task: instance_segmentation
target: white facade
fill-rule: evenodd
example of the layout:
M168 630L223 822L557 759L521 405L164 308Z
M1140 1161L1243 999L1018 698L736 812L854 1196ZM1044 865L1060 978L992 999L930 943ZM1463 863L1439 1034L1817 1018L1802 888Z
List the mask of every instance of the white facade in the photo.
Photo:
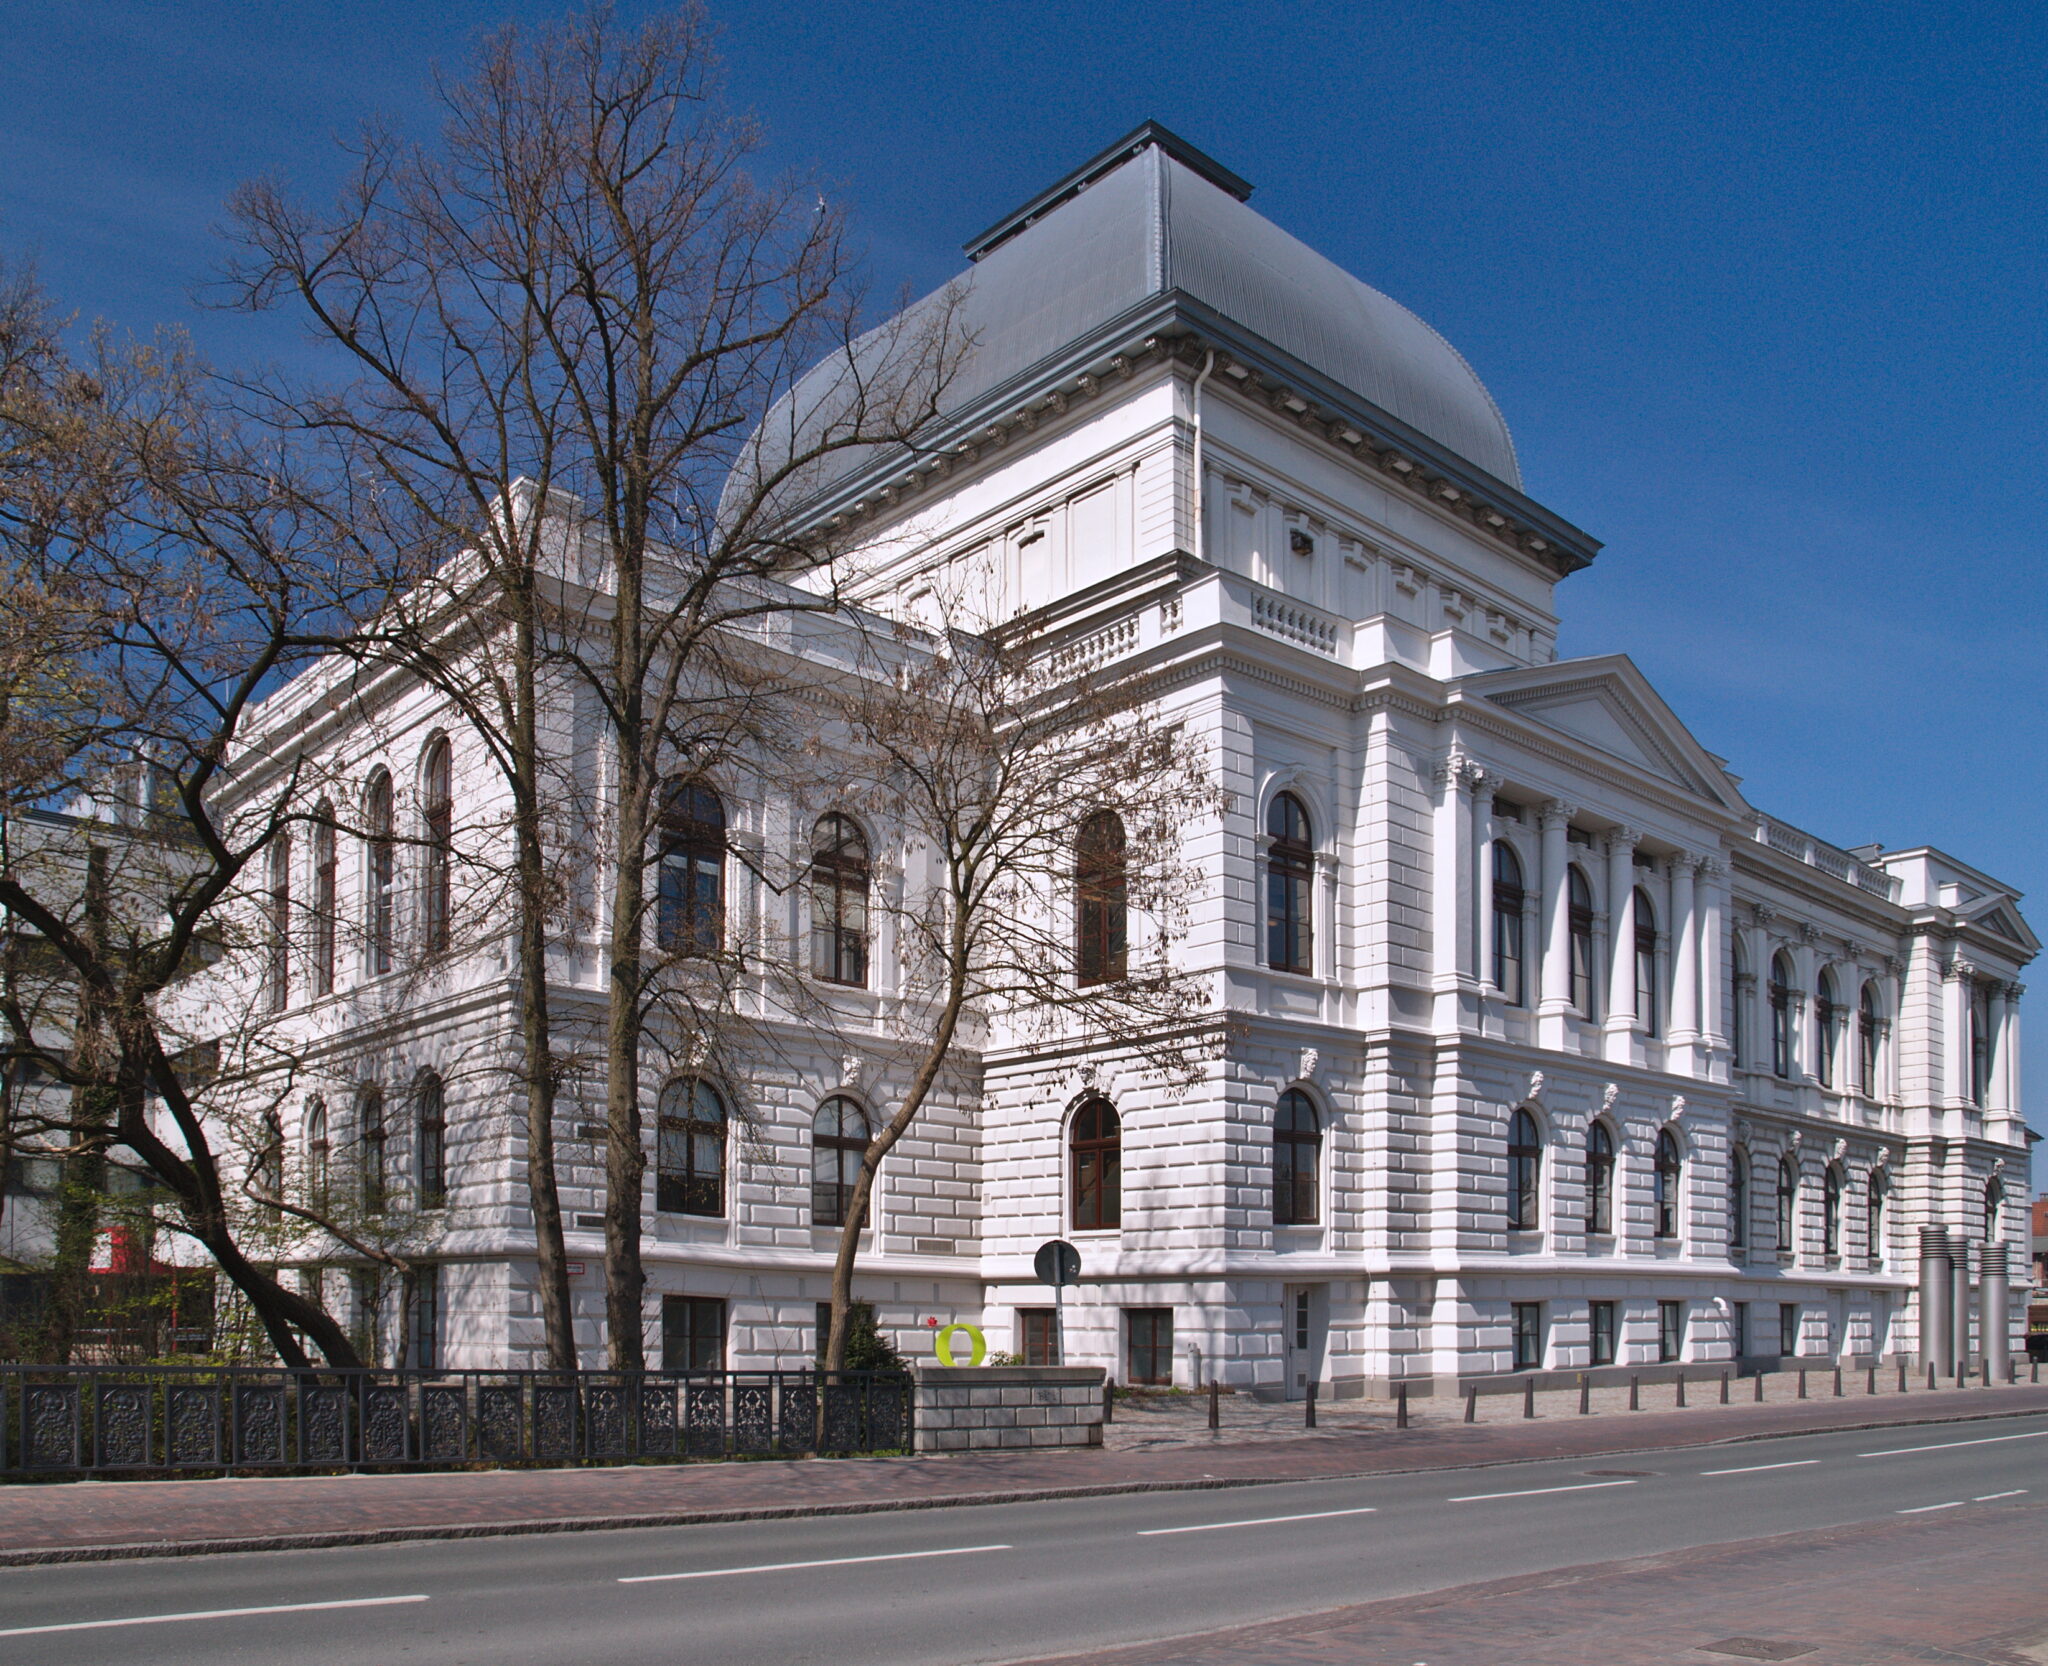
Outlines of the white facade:
M1041 1241L1070 1237L1085 1269L1066 1306L1069 1362L1289 1394L1603 1363L1714 1362L1784 1351L1821 1362L1913 1351L1916 1226L1983 1238L1988 1220L2023 1273L2029 1157L2018 1095L2018 973L2037 948L2010 889L1936 850L1839 850L1755 810L1624 656L1557 661L1556 589L1598 546L1522 494L1499 413L1448 345L1251 213L1232 178L1167 136L1142 132L982 241L966 308L991 366L968 379L936 453L867 464L821 491L812 511L860 534L859 589L875 612L918 618L934 593L971 594L992 618L1031 612L1158 674L1173 717L1207 740L1231 813L1189 834L1208 883L1181 955L1209 980L1223 1052L1197 1092L1167 1095L1116 1055L989 1043L885 1166L877 1228L858 1283L908 1348L928 1320L980 1322L995 1347L1025 1348L1025 1313L1051 1305L1029 1268ZM535 1364L540 1340L509 1063L515 1031L503 959L482 948L427 973L380 974L347 948L329 995L295 974L289 1021L317 1041L330 1144L341 1147L360 1083L379 1082L400 1169L410 1085L430 1066L446 1084L448 1201L429 1223L450 1364ZM650 1344L664 1295L719 1299L731 1365L807 1362L837 1231L811 1223L812 1115L835 1092L882 1111L899 1085L890 1051L828 1044L760 1005L758 1057L728 1067L753 1132L730 1140L718 1216L662 1212L647 1196ZM356 791L389 769L401 820L419 814L419 760L439 732L456 748L457 820L481 827L499 812L483 765L430 693L391 677L336 710L306 678L273 701L272 722ZM564 1104L561 1176L584 1344L601 1358L601 1151ZM1108 1097L1121 1120L1121 1211L1114 1227L1076 1219L1071 1114L1090 1093ZM732 840L800 860L819 803L739 780L726 797ZM1292 1089L1314 1108L1313 1181L1275 1223L1275 1109ZM805 934L798 893L777 897L729 862L727 930ZM599 922L564 933L555 1000L569 1018L601 999ZM1291 857L1270 832L1283 793L1307 813L1298 918L1270 918ZM890 995L890 946L875 944L870 991L828 991L846 1023ZM339 853L338 907L360 918L368 879L361 851ZM570 775L594 752L567 704L556 737ZM312 895L314 853L298 849L293 890ZM906 883L877 837L876 884ZM1534 1150L1509 1152L1518 1111ZM1112 283L1129 233L1129 289Z

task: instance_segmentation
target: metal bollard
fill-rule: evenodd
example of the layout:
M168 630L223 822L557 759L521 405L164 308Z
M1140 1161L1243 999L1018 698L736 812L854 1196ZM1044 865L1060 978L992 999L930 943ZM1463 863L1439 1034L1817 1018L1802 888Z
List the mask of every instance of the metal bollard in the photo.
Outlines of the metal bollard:
M1981 1364L1981 1387L1987 1389L1992 1386L1992 1367L1989 1359L1985 1358Z
M1476 1387L1468 1386L1465 1391L1464 1400L1463 1421L1468 1424L1476 1423Z
M2018 1380L2017 1375L2017 1359L2009 1356L2007 1362L2007 1380L2009 1384L2016 1385Z
M1409 1427L1408 1390L1405 1381L1396 1385L1396 1429L1405 1429Z
M1903 1394L1909 1391L1907 1363L1902 1354L1897 1361L1897 1373L1898 1381L1897 1392Z
M1754 1401L1761 1404L1765 1398L1765 1389L1764 1374L1760 1369L1753 1378L1754 1388Z
M1218 1382L1212 1378L1209 1384L1208 1405L1208 1427L1212 1432L1220 1429L1220 1394Z
M1807 1397L1807 1372L1805 1368L1800 1368L1797 1374L1797 1399L1804 1401Z
M1676 1375L1676 1391L1675 1404L1677 1408L1683 1409L1687 1406L1686 1393L1686 1379L1682 1370Z
M1724 1369L1720 1378L1720 1404L1725 1405L1730 1404L1731 1373Z
M1936 1368L1935 1363L1929 1362L1927 1369L1927 1381L1926 1385L1929 1390L1933 1390L1937 1387Z
M1523 1418L1532 1420L1535 1416L1535 1391L1533 1378L1526 1378L1524 1385L1523 1408Z
M1581 1373L1579 1381L1579 1394L1578 1409L1579 1415L1590 1415L1590 1379L1588 1373Z
M1102 1420L1105 1426L1114 1422L1114 1397L1115 1385L1113 1379L1105 1381L1103 1389Z
M1629 1410L1635 1411L1640 1409L1639 1396L1639 1378L1632 1374L1629 1380Z
M1877 1384L1877 1367L1873 1364L1867 1368L1867 1377L1866 1392L1867 1396L1874 1396L1878 1393Z
M1305 1408L1305 1427L1312 1429L1317 1427L1317 1384L1312 1380L1306 1385Z
M1838 1398L1843 1397L1843 1375L1841 1367L1837 1365L1833 1371L1833 1397Z
M2030 1383L2039 1384L2039 1359L2030 1359Z

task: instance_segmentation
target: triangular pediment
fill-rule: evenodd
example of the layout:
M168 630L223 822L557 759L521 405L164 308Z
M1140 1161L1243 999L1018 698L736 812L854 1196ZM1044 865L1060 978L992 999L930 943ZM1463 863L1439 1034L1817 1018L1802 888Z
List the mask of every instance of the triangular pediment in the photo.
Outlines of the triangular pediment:
M2021 917L2012 896L2000 893L1979 893L1973 901L1956 909L1957 916L1967 924L2017 947L2029 958L2041 949L2040 940Z
M1738 812L1748 808L1719 760L1698 743L1626 655L1556 662L1546 666L1487 673L1459 680L1459 688L1537 722L1685 792Z

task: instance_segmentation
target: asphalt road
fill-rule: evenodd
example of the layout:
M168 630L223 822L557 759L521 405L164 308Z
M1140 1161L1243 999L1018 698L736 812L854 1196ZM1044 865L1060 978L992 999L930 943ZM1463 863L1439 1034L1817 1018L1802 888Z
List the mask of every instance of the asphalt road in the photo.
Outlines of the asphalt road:
M1624 1457L1193 1492L789 1521L0 1570L0 1663L176 1666L317 1661L323 1666L491 1662L495 1666L702 1662L709 1666L918 1666L1006 1660L1172 1636L1571 1565L1911 1514L2006 1509L2048 1497L2048 1416L1783 1439Z

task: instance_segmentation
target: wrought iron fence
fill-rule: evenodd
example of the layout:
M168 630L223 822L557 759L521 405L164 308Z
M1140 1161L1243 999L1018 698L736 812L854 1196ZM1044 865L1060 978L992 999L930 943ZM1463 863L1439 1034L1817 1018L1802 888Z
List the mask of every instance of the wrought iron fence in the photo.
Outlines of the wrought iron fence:
M0 1480L63 1473L217 1472L454 1467L471 1464L557 1466L812 1453L839 1454L908 1449L913 1438L911 1379L897 1374L811 1371L612 1372L351 1370L217 1367L66 1367L0 1366Z

